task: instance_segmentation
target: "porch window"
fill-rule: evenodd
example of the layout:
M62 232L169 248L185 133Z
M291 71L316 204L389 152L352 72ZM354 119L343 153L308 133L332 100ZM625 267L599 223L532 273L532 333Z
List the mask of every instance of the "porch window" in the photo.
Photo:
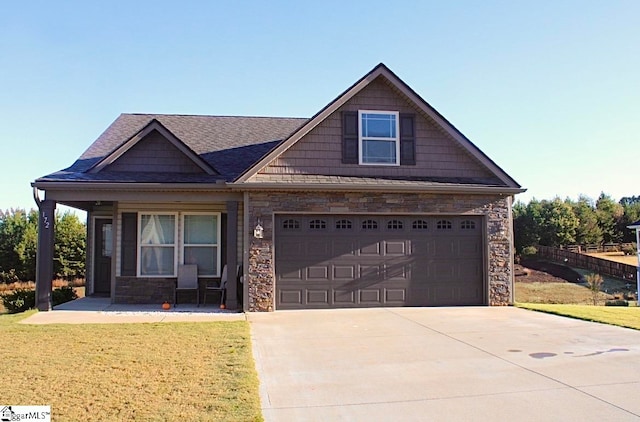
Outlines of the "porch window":
M175 276L176 248L176 214L141 214L139 216L139 270L140 276Z
M219 276L219 267L220 253L219 241L220 237L219 228L219 214L185 214L183 216L183 255L185 264L197 264L198 268L198 276L207 277Z

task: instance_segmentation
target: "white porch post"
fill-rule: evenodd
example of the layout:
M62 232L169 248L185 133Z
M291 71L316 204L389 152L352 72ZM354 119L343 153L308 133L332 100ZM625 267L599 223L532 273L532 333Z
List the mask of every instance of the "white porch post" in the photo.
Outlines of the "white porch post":
M637 273L636 272L637 289L636 293L637 297L637 305L640 306L640 220L627 227L631 229L635 229L636 233L636 246L638 262L636 267Z

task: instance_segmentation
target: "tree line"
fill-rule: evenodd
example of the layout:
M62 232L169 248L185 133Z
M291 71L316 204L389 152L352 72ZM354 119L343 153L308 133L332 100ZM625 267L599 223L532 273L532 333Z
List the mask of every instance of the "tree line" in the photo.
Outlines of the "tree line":
M568 198L563 200L557 197L551 200L545 200L539 201L533 198L528 204L518 201L513 207L515 245L517 253L522 253L524 248L537 245L553 246L555 247L576 244L631 243L636 241L635 232L626 227L640 219L640 196L623 197L618 203L608 195L602 193L595 201L585 196L581 196L575 201Z
M0 210L0 282L35 281L38 222L39 215L37 210L31 209L28 213L23 209L11 209L6 211ZM55 214L55 232L54 273L56 277L68 280L85 277L86 235L86 223L80 220L76 214L68 212Z

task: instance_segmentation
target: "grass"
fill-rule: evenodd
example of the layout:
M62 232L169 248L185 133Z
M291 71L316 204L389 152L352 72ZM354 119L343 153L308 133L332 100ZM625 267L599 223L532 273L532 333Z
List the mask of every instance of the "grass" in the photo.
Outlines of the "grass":
M516 306L523 308L564 316L590 321L625 327L640 330L640 307L614 307L561 304L545 304L517 303Z
M43 326L17 324L19 320L36 311L30 311L24 314L0 316L0 331L4 344L0 351L4 377L3 403L21 405L52 405L52 419L59 421L93 421L116 420L157 421L172 420L207 421L261 421L258 382L251 351L249 325L245 321L198 323L49 325Z
M593 305L593 297L591 291L583 285L572 283L526 282L515 282L515 300L519 303L556 304ZM606 300L613 299L612 295L602 292L599 295L600 303L604 303Z
M607 252L603 253L586 253L586 255L621 263L634 266L638 266L638 259L636 255L625 255L621 252Z

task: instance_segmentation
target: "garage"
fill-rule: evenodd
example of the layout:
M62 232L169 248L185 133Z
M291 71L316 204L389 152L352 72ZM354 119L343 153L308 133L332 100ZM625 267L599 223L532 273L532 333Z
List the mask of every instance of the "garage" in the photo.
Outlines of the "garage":
M275 244L276 308L281 309L372 307L481 305L486 303L483 257L483 216L437 215L290 215L275 215Z

